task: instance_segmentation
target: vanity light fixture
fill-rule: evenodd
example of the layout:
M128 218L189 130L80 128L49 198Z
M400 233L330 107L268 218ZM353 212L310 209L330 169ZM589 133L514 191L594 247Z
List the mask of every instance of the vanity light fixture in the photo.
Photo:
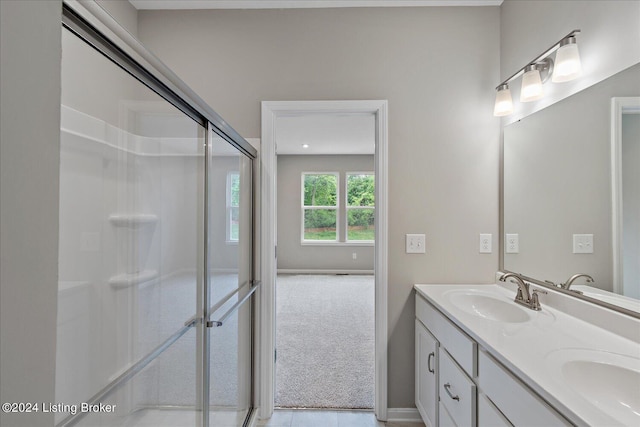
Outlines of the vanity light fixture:
M528 102L540 99L543 95L542 81L539 69L536 64L530 64L525 67L522 79L522 83L520 95L520 102Z
M554 71L553 70L552 82L556 83L569 81L578 77L581 73L581 63L575 36L569 36L561 40L559 48L556 54L556 65Z
M543 84L551 77L552 82L566 82L576 78L582 73L575 35L580 33L579 28L571 32L496 87L497 92L494 110L494 116L503 116L511 114L514 110L513 102L509 88L509 83L522 75L522 83L520 97L520 102L528 102L540 99L543 95ZM550 56L557 51L555 63Z
M505 116L513 113L514 109L511 92L508 84L501 84L497 89L496 99L494 109L494 116Z

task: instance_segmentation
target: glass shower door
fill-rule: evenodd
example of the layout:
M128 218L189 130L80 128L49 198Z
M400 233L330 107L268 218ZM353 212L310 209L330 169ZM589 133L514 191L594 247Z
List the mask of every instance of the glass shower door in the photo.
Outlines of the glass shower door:
M252 308L251 295L255 289L252 279L252 245L253 235L252 212L252 160L211 132L208 176L207 231L208 291L209 309L207 315L207 329L205 341L208 346L209 376L208 400L209 406L208 426L242 426L249 415L252 405L252 358Z
M256 151L210 109L172 89L176 81L170 73L146 69L64 3L63 10L62 60L59 285L56 369L56 427L83 426L243 426L252 414L252 346L253 298L257 285L252 280L253 247L252 160ZM151 73L163 73L170 85Z
M65 28L63 32L60 203L59 281L56 374L56 425L127 426L144 425L202 426L202 356L201 323L196 320L203 304L204 268L204 244L205 128L184 114Z

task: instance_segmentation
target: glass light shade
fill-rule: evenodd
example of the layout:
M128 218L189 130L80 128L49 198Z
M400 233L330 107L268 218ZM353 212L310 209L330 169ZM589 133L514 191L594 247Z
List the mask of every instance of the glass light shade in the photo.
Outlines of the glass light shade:
M522 79L522 84L520 96L520 102L527 102L534 101L539 99L543 96L542 83L540 74L538 70L533 66L528 66L524 75Z
M557 51L556 54L555 65L552 77L552 82L556 83L569 81L575 79L581 74L581 63L577 45L574 38L574 42L562 45Z
M497 91L494 109L494 116L505 116L513 113L514 109L511 93L508 85L503 85Z

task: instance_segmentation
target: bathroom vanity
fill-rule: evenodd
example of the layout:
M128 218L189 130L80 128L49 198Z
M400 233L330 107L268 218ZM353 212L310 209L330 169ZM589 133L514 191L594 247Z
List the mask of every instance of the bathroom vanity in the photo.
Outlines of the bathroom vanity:
M540 296L541 311L531 310L515 303L516 288L513 284L500 282L489 285L415 285L416 295L415 346L416 358L415 402L426 426L589 426L640 425L640 321L636 319L555 292Z

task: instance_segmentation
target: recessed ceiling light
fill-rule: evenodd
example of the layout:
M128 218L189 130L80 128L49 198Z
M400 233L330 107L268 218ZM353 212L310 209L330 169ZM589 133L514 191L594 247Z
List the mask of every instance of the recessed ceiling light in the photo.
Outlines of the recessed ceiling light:
M306 149L310 147L309 146L308 144L302 144L302 148Z

